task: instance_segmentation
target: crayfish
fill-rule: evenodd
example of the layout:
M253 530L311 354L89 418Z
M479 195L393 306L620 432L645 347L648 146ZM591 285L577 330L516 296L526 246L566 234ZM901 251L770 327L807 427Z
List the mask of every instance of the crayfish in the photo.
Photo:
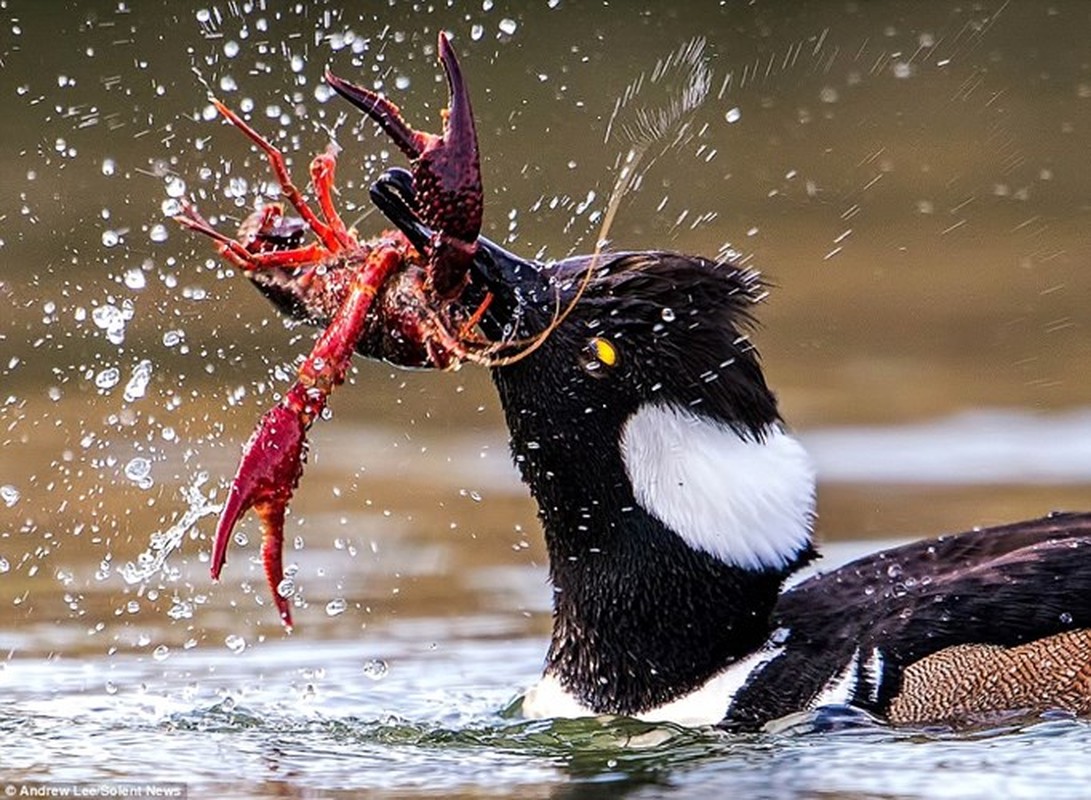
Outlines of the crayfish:
M512 341L485 337L478 327L493 297L489 291L470 286L470 267L479 255L483 195L476 133L468 92L450 40L441 32L437 52L448 82L450 108L444 111L442 135L416 131L405 122L398 107L383 96L326 73L326 81L340 95L373 119L411 161L412 173L396 168L385 171L370 188L371 199L397 227L365 241L341 219L333 200L336 149L332 145L309 164L317 211L293 182L281 151L217 99L212 101L219 113L263 151L291 210L280 203L268 203L244 220L235 238L219 232L188 203L175 219L182 225L213 239L221 256L238 268L284 313L325 329L298 370L298 380L266 414L246 444L216 528L211 565L212 577L220 577L232 532L241 517L252 508L262 523L262 562L283 625L291 629L290 605L280 590L284 576L282 553L285 512L302 474L309 427L325 408L331 392L345 380L354 351L409 367L453 368L466 359L487 362Z

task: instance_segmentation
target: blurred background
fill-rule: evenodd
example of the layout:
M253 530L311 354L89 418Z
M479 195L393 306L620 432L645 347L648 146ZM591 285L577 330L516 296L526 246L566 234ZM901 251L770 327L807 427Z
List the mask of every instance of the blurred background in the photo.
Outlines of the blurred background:
M365 235L384 226L368 205L366 186L401 154L321 84L323 68L390 94L419 129L437 130L447 91L434 56L437 30L451 31L471 89L484 161L487 235L523 254L549 258L592 249L636 110L662 108L677 97L677 83L651 80L658 61L699 38L712 83L679 144L658 147L607 236L616 248L669 248L714 256L728 247L773 283L755 338L786 415L820 463L821 540L886 539L956 530L1091 505L1091 336L1087 312L1091 289L1091 53L1086 46L1091 9L1084 1L702 3L482 2L451 7L438 3L118 2L41 3L0 0L0 143L0 643L11 658L136 656L161 661L197 646L238 651L281 633L256 559L258 526L248 518L219 586L207 578L210 536L242 443L311 346L316 332L285 324L241 276L216 259L208 241L180 230L167 217L188 196L227 233L274 189L266 163L208 104L211 91L283 147L301 184L310 158L333 138L340 144L339 204ZM358 359L351 382L332 398L333 417L313 428L311 456L287 526L286 561L298 566L296 619L304 642L403 638L421 652L459 637L547 636L549 598L536 513L509 462L499 407L485 370L414 374ZM441 621L419 638L413 620ZM644 74L635 100L619 102Z

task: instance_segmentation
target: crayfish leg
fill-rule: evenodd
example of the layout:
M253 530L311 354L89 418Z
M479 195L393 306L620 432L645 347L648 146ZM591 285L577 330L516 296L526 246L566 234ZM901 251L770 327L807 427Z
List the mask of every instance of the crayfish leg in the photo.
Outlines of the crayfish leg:
M263 151L286 197L327 249L335 253L340 251L342 244L330 225L320 219L307 203L302 194L292 181L282 153L278 148L250 126L233 111L214 97L211 102L225 119L237 128Z
M329 225L332 235L336 237L341 247L346 248L357 246L354 235L350 234L336 209L333 200L334 181L337 147L331 143L326 152L315 157L312 161L310 167L312 183L322 213Z
M192 205L187 202L182 205L182 211L172 217L175 221L184 227L213 239L216 243L219 254L244 271L254 270L253 255L239 242L214 229L208 221L202 217Z

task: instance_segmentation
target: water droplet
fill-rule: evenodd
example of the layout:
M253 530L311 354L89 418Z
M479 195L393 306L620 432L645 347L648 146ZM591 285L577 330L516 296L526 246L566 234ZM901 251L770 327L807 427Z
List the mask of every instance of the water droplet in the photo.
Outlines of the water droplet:
M149 237L152 242L160 243L166 241L169 235L167 227L165 225L157 223L150 228Z
M126 605L126 611L131 614L137 614L140 610L140 604L138 600L133 599L129 601Z
M171 176L166 179L165 188L168 197L177 199L183 197L186 192L186 183L181 177L175 176Z
M129 480L139 484L142 484L149 479L151 468L151 463L149 459L142 457L135 457L128 462L124 469L124 474Z
M95 378L95 383L98 388L105 390L110 389L117 385L120 380L120 371L116 368L111 367L103 370L98 373Z
M0 574L7 573L11 568L9 563L6 558L0 557Z
M277 595L285 599L291 598L295 593L296 590L294 580L288 577L286 577L280 581L276 588Z
M374 681L382 680L388 674L389 670L388 663L381 659L373 659L366 662L363 666L363 674L368 678Z
M94 309L92 313L92 318L97 327L104 328L108 328L121 318L121 311L112 305L104 305Z
M903 570L900 564L892 564L888 566L886 572L888 577L895 579L899 578L902 574Z
M112 681L107 681L105 684L105 691L110 695L114 695L118 693L118 688L116 684Z
M1059 616L1060 622L1065 625L1070 625L1073 621L1073 616L1068 612L1062 612Z
M125 313L113 305L107 304L95 308L92 313L92 320L98 328L105 330L108 341L114 344L120 344L124 341L125 329L127 319Z
M193 612L193 607L191 603L179 600L174 603L167 613L170 618L175 620L192 618Z
M105 176L111 176L115 174L116 170L116 162L111 158L107 158L103 160L101 167L102 174Z
M672 308L666 307L661 310L661 317L663 321L668 322L672 322L676 319L675 313Z
M134 369L132 375L125 388L123 394L125 402L132 402L145 396L147 387L150 381L153 369L152 364L149 360L141 360Z
M725 117L726 121L730 124L733 124L737 122L741 119L741 110L737 107L733 107L726 112Z
M20 491L13 485L7 484L0 487L0 499L7 508L13 507L20 499Z
M235 40L228 40L223 47L223 51L226 57L233 58L239 54L240 46Z
M242 653L246 647L246 642L244 638L235 634L231 634L226 637L224 641L229 650L236 654Z
M329 601L325 608L327 615L333 617L344 613L347 608L347 603L344 599L339 598Z
M508 18L503 18L498 25L500 32L509 36L514 34L516 32L518 25L515 20Z
M395 78L394 84L397 89L401 90L405 90L409 88L411 84L411 80L408 76L400 75Z
M477 41L481 39L484 33L484 27L479 24L474 24L471 28L470 36L473 41Z
M143 271L139 268L132 268L126 271L123 279L127 288L134 290L140 290L146 287L146 279Z
M102 233L101 238L102 245L105 247L113 247L120 243L121 238L118 232L113 230L107 230Z
M165 661L169 656L169 648L165 645L158 645L153 652L153 659L157 661Z

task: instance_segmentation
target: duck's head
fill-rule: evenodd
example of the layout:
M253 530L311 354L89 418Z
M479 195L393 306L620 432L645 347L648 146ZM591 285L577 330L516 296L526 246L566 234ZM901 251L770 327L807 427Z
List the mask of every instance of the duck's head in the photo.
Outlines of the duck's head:
M485 325L535 348L523 358L493 370L512 435L514 456L539 500L557 495L588 495L598 502L641 507L692 546L732 565L753 569L784 569L809 556L814 497L814 473L802 448L785 432L774 395L766 384L757 354L748 337L754 307L766 294L757 273L731 264L667 252L608 253L542 265L519 258L484 240L472 278L495 295Z

